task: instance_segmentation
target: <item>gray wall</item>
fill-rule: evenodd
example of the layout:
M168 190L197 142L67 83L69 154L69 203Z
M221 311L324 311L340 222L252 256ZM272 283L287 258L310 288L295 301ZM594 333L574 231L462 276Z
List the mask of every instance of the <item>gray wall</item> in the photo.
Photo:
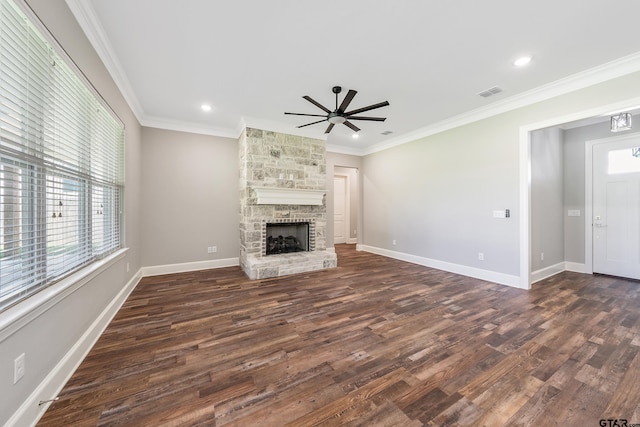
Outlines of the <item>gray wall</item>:
M531 222L531 271L536 271L549 266L555 265L564 261L564 193L564 178L563 133L559 127L538 130L531 133ZM545 254L542 260L541 254Z
M640 73L635 73L463 126L364 157L361 176L363 188L363 236L365 245L445 262L516 276L520 274L520 246L519 133L521 127L640 96ZM492 219L492 209L511 209L511 219ZM484 252L484 261L478 260L478 252Z
M126 127L126 154L125 223L126 245L129 249L125 258L119 261L38 317L22 324L11 334L0 341L0 426L4 424L63 358L92 323L141 267L140 234L140 137L141 129L135 117L68 9L64 0L28 0L28 3L79 67L124 123ZM23 352L26 356L26 374L17 384L13 385L13 360ZM0 316L5 319L22 310L24 303L3 312ZM34 403L27 411L36 415L40 409ZM130 271L126 272L126 263L130 264ZM0 336L5 336L4 331L0 331ZM45 399L51 396L41 396Z
M142 263L145 267L220 259L237 258L239 254L239 168L237 140L233 139L150 128L144 127L142 133L142 219L141 228L143 245L142 250ZM207 253L208 246L217 246L217 253Z
M364 204L364 245L375 247L431 259L513 274L518 273L518 146L517 131L504 126L500 118L492 118L365 157L363 168ZM499 209L511 209L511 219L494 219L491 212ZM484 262L478 259L478 252L484 253Z

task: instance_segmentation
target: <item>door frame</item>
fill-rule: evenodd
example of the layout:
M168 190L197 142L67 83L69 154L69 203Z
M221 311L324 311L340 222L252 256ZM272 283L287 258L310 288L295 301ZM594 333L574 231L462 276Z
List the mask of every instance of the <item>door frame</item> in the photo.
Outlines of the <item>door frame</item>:
M520 239L520 274L519 287L523 289L530 289L533 282L531 267L531 136L531 132L549 127L561 125L570 122L594 117L611 115L622 111L636 109L640 106L640 96L623 101L599 106L589 109L521 126L519 133L519 169L520 173L519 186L520 201L519 205L520 213L519 235ZM592 245L587 242L587 237L585 233L585 269L584 273L593 273L587 270L587 263L592 267L592 258L586 256L587 246L592 253ZM585 200L585 229L586 225L587 206L592 205Z
M585 141L585 217L584 221L585 229L584 231L585 235L585 270L584 272L588 274L593 274L593 201L593 149L594 145L613 139L617 137L612 138L606 138L602 139Z
M344 199L345 207L345 222L344 220L345 228L345 243L351 243L351 237L350 229L351 231L350 210L351 197L350 194L350 177L347 173L333 172L334 179L338 176L344 178L345 184L345 201ZM335 190L334 193L334 200L333 202L335 207ZM334 231L334 240L335 238L335 229ZM335 226L335 218L334 220L334 228Z

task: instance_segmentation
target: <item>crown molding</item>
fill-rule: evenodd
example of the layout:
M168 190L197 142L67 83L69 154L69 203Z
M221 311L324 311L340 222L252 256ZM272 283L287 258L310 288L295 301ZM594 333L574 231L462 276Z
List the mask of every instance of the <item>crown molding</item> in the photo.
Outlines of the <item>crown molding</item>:
M491 104L450 118L371 146L363 151L363 155L371 154L421 139L439 133L494 116L546 100L632 73L640 71L640 52L638 52L581 72Z
M139 122L144 115L142 107L130 84L125 72L106 37L102 26L89 0L64 0L98 55L107 69L109 73Z
M366 152L360 148L351 147L343 145L332 144L326 143L326 151L332 153L352 155L359 156L363 156Z
M364 156L418 140L442 132L562 95L635 72L640 71L640 52L592 68L477 109L460 114L362 149L327 143L327 151L344 154ZM245 117L241 118L234 129L206 127L192 123L146 116L140 103L132 87L109 42L89 0L65 0L65 1L138 120L143 126L190 132L225 137L237 138L246 126L283 133L312 138L326 140L326 136L319 138L317 134L305 129L291 128L281 123L261 119Z
M237 128L225 128L209 126L204 126L198 123L189 122L177 120L173 120L160 117L144 116L139 121L142 126L147 127L184 132L206 135L236 139L239 138L242 129L238 130Z
M291 127L291 125L279 122L252 117L244 116L241 120L245 127L275 132L285 134L326 141L327 137L325 134L318 135L318 132L307 128L303 128Z

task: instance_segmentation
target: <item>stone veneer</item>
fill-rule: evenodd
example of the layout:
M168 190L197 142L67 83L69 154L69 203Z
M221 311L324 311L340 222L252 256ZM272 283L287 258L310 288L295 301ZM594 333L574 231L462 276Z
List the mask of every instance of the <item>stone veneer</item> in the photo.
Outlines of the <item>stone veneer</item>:
M336 253L326 251L326 194L321 205L257 204L255 187L307 190L326 190L326 178L325 141L250 128L246 128L241 135L239 141L240 181L240 265L250 279L261 279L336 267L337 263ZM315 234L309 238L315 243L312 251L265 256L264 237L265 224L269 222L283 222L285 219L291 222L308 221L314 224Z

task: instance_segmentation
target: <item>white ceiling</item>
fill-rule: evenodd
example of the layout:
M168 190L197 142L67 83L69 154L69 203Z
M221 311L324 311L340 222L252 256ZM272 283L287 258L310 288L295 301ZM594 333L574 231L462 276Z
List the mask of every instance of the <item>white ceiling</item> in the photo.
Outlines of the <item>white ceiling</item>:
M619 0L615 3L595 0L394 0L326 0L319 2L295 0L66 0L143 125L235 137L244 125L325 139L326 122L299 129L295 128L314 118L284 115L285 111L318 114L323 112L301 97L306 94L333 110L335 99L330 89L335 85L359 91L349 108L357 108L388 100L391 106L367 112L368 116L388 117L385 122L353 122L361 128L359 140L353 140L349 128L338 124L327 138L328 146L338 151L360 154L406 140L464 117L510 108L567 88L589 84L627 72L640 70L640 39L636 33L640 4L637 0ZM534 58L528 67L516 68L511 62L525 53ZM486 99L477 93L497 85L504 91ZM210 103L214 109L207 114L199 110L202 103Z

